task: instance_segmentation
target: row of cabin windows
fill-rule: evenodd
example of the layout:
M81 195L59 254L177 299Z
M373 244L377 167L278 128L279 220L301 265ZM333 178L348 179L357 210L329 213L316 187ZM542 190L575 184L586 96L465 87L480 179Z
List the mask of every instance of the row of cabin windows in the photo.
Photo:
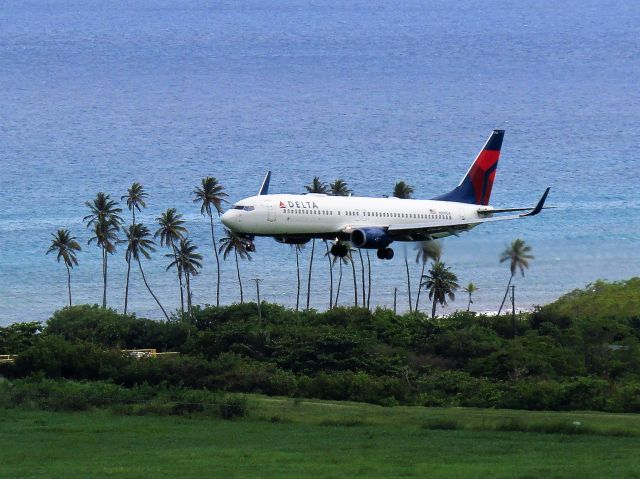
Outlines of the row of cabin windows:
M377 217L409 218L410 219L452 219L452 216L450 212L435 214L411 213L397 213L375 212L366 212L366 216Z
M450 213L431 214L413 213L399 213L377 212L366 212L364 216L373 217L387 217L400 218L423 219L453 219ZM333 215L333 211L329 210L319 210L297 209L283 209L284 214L300 214L329 215ZM360 216L360 211L346 211L345 216ZM337 210L337 215L341 215L341 212Z
M303 214L326 215L333 215L333 211L327 210L319 210L297 209L283 209L282 211L286 214ZM338 212L339 216L340 212Z

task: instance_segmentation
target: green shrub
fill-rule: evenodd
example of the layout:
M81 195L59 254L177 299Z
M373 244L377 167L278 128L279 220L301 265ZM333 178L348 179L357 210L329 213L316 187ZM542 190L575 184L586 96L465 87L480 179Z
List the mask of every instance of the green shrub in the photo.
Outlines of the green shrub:
M220 417L227 420L246 416L248 412L248 403L245 395L233 394L231 395L227 395L223 397L219 404L219 409Z
M38 322L26 322L22 323L15 323L5 327L0 327L0 354L18 354L32 346L38 339L43 326Z
M84 342L77 342L73 343L56 336L44 336L31 347L18 356L12 369L13 377L24 377L40 372L50 378L89 379L109 379L133 360L123 355L120 351L106 350L99 346Z

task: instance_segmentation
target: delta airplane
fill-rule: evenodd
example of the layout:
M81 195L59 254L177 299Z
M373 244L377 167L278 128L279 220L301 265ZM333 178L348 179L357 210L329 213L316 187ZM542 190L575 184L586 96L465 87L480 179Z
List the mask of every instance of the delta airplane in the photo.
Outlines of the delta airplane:
M467 231L481 224L523 218L536 215L543 209L549 191L548 187L534 208L495 208L488 206L505 130L494 130L458 186L449 192L429 200L343 196L332 196L324 194L268 194L271 172L267 173L258 194L238 202L222 216L221 221L228 228L244 238L250 251L256 251L253 241L256 236L272 237L279 242L289 244L303 244L314 238L333 241L331 251L334 256L343 257L348 254L348 242L358 248L377 249L378 259L393 259L394 253L389 246L394 242L422 241L437 239ZM499 214L518 212L526 213L504 215Z

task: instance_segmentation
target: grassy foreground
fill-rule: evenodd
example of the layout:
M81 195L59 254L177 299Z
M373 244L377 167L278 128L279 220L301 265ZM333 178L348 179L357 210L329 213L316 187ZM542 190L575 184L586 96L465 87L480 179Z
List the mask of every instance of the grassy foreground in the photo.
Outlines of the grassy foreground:
M583 477L640 477L640 416L593 413L562 413L405 407L385 408L365 404L279 399L251 396L249 417L240 420L228 421L208 418L142 417L123 416L100 410L77 413L57 413L0 408L0 478L54 477L77 478L93 477L143 478L154 477L211 478L258 477L262 478L425 477Z

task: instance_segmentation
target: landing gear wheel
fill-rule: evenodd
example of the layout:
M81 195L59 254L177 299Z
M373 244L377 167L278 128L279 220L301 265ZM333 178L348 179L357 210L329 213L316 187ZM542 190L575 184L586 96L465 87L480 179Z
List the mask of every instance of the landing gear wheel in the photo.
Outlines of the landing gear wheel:
M377 255L379 259L383 259L390 260L394 257L394 253L393 249L389 248L382 248L377 250Z
M247 251L252 253L256 251L256 248L254 243L252 242L248 242L246 246L246 249Z
M335 243L331 248L331 254L340 258L345 257L348 253L348 249L346 245L339 243Z

